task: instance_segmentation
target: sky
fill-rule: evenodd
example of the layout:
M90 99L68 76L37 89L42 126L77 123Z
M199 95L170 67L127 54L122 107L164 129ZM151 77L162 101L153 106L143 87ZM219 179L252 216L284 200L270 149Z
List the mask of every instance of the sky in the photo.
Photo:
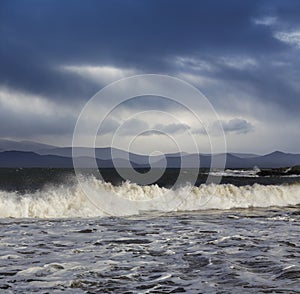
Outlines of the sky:
M76 121L84 105L99 91L110 83L126 77L143 74L158 74L179 78L200 90L210 102L218 115L215 124L221 123L225 134L228 151L263 154L277 150L295 153L300 151L300 0L272 0L180 1L157 0L153 1L139 0L65 1L51 0L0 0L0 139L31 140L61 146L70 146ZM125 149L130 145L135 152L148 153L153 151L170 152L178 151L178 141L182 151L190 152L188 136L193 135L201 152L210 152L210 147L207 132L214 138L214 123L204 126L198 125L189 118L190 112L159 97L144 96L124 103L108 116L102 130L96 138L97 146L110 146L117 129L121 127L122 131L118 133L117 147ZM109 99L103 99L98 116L107 115ZM196 100L192 110L204 116ZM184 106L186 97L181 97Z

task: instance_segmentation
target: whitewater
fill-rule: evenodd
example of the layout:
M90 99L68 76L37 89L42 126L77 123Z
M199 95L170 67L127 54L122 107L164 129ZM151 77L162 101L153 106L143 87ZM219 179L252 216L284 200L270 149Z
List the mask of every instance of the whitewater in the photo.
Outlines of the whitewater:
M101 171L108 180L104 182L91 175L84 175L78 182L72 170L56 169L2 169L0 176L0 293L28 293L163 293L298 293L300 286L300 253L299 249L300 219L300 177L258 176L255 170L225 170L221 184L205 184L207 176L206 171L200 174L195 185L188 184L190 173L183 174L187 177L177 185L173 185L176 180L176 170L167 170L165 175L156 183L149 185L141 185L121 179L111 170Z
M114 185L100 181L94 178L87 178L84 184L94 192L96 196L92 199L86 193L79 184L75 183L70 184L64 183L57 185L49 185L40 190L29 193L20 193L13 191L0 191L0 218L75 218L79 217L84 218L112 216L122 216L137 215L152 211L163 212L176 212L211 210L225 210L239 208L270 207L274 206L281 207L292 206L300 204L300 184L272 185L262 185L258 184L242 186L238 187L231 184L203 184L198 187L187 185L173 189L168 189L157 185L141 186L134 183L125 182L120 185ZM109 200L114 199L109 210L103 209L100 204ZM176 198L176 204L169 203ZM98 203L96 197L103 199Z

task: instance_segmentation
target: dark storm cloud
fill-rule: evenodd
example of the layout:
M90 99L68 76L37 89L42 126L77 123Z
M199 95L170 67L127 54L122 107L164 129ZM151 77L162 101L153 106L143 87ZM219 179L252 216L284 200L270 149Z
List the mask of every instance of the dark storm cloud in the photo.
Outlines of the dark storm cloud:
M224 96L229 93L233 96L239 97L241 102L244 97L239 93L241 92L252 97L253 105L262 103L276 106L288 115L293 117L299 113L300 109L300 89L299 85L300 67L300 61L298 58L299 52L291 52L288 59L286 57L279 59L276 55L266 56L256 56L256 66L247 66L244 68L235 68L219 62L212 62L217 70L206 75L214 79L223 83L223 87L227 84L224 89L220 91L214 87L207 89L207 96L215 100L215 106L219 103L224 104Z
M196 77L205 77L215 82L211 85L204 86L204 90L217 106L234 107L227 96L245 99L242 93L251 98L252 105L267 104L273 105L292 119L298 119L300 107L300 88L298 79L300 75L300 37L292 40L288 34L292 32L300 32L300 1L294 0L244 0L171 1L165 0L154 1L134 0L81 1L37 0L18 1L14 0L1 0L0 5L0 92L2 86L20 93L35 94L52 101L55 105L82 104L107 83L107 79L98 80L85 77L65 67L106 66L141 73L163 73L173 75L190 74ZM65 118L65 124L53 115L47 119L39 115L35 117L20 113L17 118L23 121L22 127L26 128L26 132L53 133L68 132L75 118ZM139 101L133 100L126 106L133 109L155 109L166 110L170 107L175 107L159 98ZM18 133L18 125L10 113L3 113L1 122L10 122L1 128L0 135L8 136L12 132ZM243 134L251 129L246 121L227 125L228 132L240 129ZM103 129L106 133L116 128L118 124L110 123ZM266 117L277 115L266 113Z
M60 101L65 99L67 102L71 100L75 101L78 99L82 99L87 96L89 97L99 90L95 85L90 82L83 80L78 75L71 73L67 74L61 70L57 69L53 64L51 64L36 54L26 56L20 56L18 52L10 52L8 56L5 51L2 56L0 74L0 78L1 84L19 91L23 91L28 93L32 93L48 97L51 97L51 99Z
M64 1L48 0L42 1L30 0L28 1L1 1L0 14L1 59L0 82L9 86L44 94L59 99L71 99L89 96L98 89L94 84L71 73L63 72L58 68L63 65L109 65L136 69L147 72L171 72L176 69L173 60L177 56L195 56L208 59L217 54L262 54L280 52L284 49L285 45L273 38L270 28L255 26L252 21L269 2L259 1L240 1L236 0L224 1L114 1ZM282 14L288 14L289 10Z

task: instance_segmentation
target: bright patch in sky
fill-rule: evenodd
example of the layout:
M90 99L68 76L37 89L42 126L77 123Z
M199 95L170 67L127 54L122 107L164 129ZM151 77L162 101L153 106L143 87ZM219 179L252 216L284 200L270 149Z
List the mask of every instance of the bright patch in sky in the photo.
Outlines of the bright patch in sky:
M89 79L97 83L101 84L105 83L107 84L123 78L126 77L131 76L136 74L137 73L133 70L127 69L123 69L111 66L81 66L70 65L66 66L63 66L62 69L68 72L71 72L79 75L83 78L85 79Z
M276 17L270 16L264 16L266 17L258 18L254 19L253 22L257 25L269 26L275 24L277 19Z
M292 31L290 32L279 32L275 33L275 38L277 38L279 40L288 44L296 46L298 48L300 48L300 31Z

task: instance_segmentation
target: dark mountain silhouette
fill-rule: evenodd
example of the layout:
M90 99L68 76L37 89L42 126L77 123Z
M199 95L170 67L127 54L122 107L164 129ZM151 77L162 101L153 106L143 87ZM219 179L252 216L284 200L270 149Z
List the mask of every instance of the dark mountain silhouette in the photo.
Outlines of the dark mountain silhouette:
M36 167L43 168L73 168L73 162L72 158L53 155L40 155L36 153L32 152L18 151L5 151L0 153L0 167L21 168L32 168ZM122 168L123 167L128 167L128 161L122 159L116 158L114 161L110 160L106 160L96 159L98 167L105 168L112 168L115 166ZM80 167L87 168L93 167L93 159L89 157L79 157L78 160L80 164ZM142 165L131 162L131 163L134 168L145 167Z
M33 152L17 151L5 151L0 153L0 167L38 167L72 167L72 159L53 155L48 155L42 156Z
M148 156L131 153L129 153L123 150L108 147L104 148L97 148L94 150L92 148L82 147L76 147L76 154L80 156L89 157L93 157L94 152L97 158L103 160L111 160L113 156L113 158L123 159L125 160L129 159L134 162L138 162L141 164L148 164ZM72 157L72 147L60 147L62 148L46 149L42 149L35 152L41 155L54 155L66 157Z
M252 158L248 158L247 160L250 166L257 166L265 168L271 168L284 167L295 166L300 164L300 154L294 154L286 153L278 151L276 151L269 154L257 157Z
M226 158L226 168L252 168L256 166L260 168L273 168L288 167L300 165L300 154L293 154L277 151L261 156L250 154L234 153L218 154L214 155L213 160L211 155L207 154L197 154L177 153L147 157L147 155L143 155L131 153L115 148L98 148L94 149L83 147L77 147L77 153L81 167L92 167L93 153L95 152L97 160L98 166L103 168L118 167L128 167L128 166L149 168L149 161L153 167L159 168L163 167L174 168L178 168L182 167L189 168L198 168L200 163L200 168L209 168L212 162L214 168L222 167L222 164ZM18 142L6 140L0 140L0 167L73 167L72 154L72 147L59 147L28 141L24 141ZM34 150L17 150L20 149L29 149L30 147Z
M175 156L168 156L164 159L162 156L150 158L144 156L140 156L135 154L134 157L136 161L130 160L129 162L126 158L103 159L97 159L98 166L103 168L120 167L128 167L130 163L134 167L149 168L149 159L153 167L159 168L164 167L166 162L168 168L178 168L182 167L191 168L198 168L198 162L200 162L200 168L206 168L210 167L212 156L192 154L181 157ZM241 158L228 154L220 154L215 156L215 168L221 167L220 163L222 158L226 157L226 168L252 168L256 166L263 168L274 168L300 165L300 155L296 154L288 154L275 152L267 155L253 158ZM71 157L66 157L54 155L41 155L33 152L17 151L5 151L0 153L0 167L69 167L69 168L73 167L73 162ZM81 167L91 167L93 159L91 157L81 156L78 161L79 161Z

